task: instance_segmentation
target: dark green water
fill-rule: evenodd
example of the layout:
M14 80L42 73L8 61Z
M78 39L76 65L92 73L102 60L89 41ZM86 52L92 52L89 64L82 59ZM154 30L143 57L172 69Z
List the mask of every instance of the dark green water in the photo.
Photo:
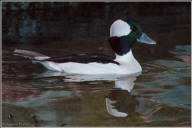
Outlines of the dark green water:
M41 11L25 12L17 12L3 13L3 49L2 53L3 57L2 62L3 69L2 73L3 81L2 85L3 89L3 122L3 126L191 126L191 58L190 31L191 27L190 22L190 13L185 7L176 5L172 8L177 8L177 12L166 10L168 5L160 4L161 10L155 9L152 11L149 9L144 10L141 5L132 3L132 9L130 6L131 2L127 4L116 4L102 5L102 9L95 5L93 6L95 10L90 9L81 10L77 6L75 10L70 8L66 9L49 10L46 14L42 9ZM125 76L104 76L82 75L72 75L53 72L48 71L38 64L34 64L30 61L13 55L12 52L15 48L26 49L40 52L46 55L53 56L84 53L100 53L113 56L113 52L107 42L110 24L119 17L123 19L132 18L136 19L140 22L143 29L150 37L159 43L155 46L151 46L143 44L135 44L133 47L133 53L135 57L142 66L143 70L142 74L137 76L133 75ZM132 13L129 12L134 9L139 11Z

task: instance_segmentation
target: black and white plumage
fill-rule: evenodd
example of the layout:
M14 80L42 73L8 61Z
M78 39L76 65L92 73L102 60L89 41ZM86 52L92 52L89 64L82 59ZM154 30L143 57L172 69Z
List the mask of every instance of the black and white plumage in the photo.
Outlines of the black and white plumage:
M84 74L131 74L143 71L140 65L134 57L131 50L131 47L136 41L137 40L141 42L144 41L144 43L149 42L150 44L154 44L155 42L149 38L146 39L146 35L142 34L141 31L140 27L132 22L130 23L125 22L121 20L117 20L111 25L110 32L110 38L109 42L110 42L112 48L116 54L115 53L115 58L109 57L104 55L86 54L74 55L59 57L51 57L35 52L26 50L22 50L16 49L14 52L15 55L17 55L25 57L40 63L48 69L50 70L63 72L67 73ZM114 44L117 43L118 45ZM115 39L116 41L113 40Z
M129 67L133 67L131 70L135 70L134 68L136 65L135 66L135 61L131 52L123 57L120 57L120 59L116 58L117 59L113 59L113 57L106 56L102 55L90 54L73 55L60 57L50 57L36 52L25 50L21 50L17 49L14 51L14 55L21 56L28 58L32 60L40 63L48 69L50 70L64 72L68 73L83 74L126 74L128 70ZM127 63L126 61L134 62L134 63L129 63L129 65L125 64ZM129 59L127 59L127 56L130 56Z

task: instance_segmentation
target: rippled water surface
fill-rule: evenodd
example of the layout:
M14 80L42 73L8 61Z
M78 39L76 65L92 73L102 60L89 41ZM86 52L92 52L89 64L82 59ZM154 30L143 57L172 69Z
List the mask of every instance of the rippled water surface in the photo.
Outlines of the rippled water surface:
M29 12L12 12L8 14L3 13L4 22L2 60L3 72L2 70L3 80L2 86L3 88L3 125L6 126L70 126L191 126L191 67L190 22L187 9L183 8L174 13L169 10L162 4L162 10L155 10L152 14L147 10L130 13L130 10L139 6L136 4L130 9L126 9L129 5L116 4L119 5L107 4L99 8L95 5L95 11L91 10L89 12L81 10L76 13L69 9L60 15L59 10L49 10L47 14L35 12L33 15ZM141 26L150 37L159 43L155 46L151 46L143 44L135 44L132 49L135 57L141 65L143 69L142 74L125 75L121 76L109 75L74 75L49 71L39 64L34 64L28 60L11 54L15 48L26 49L40 52L47 55L54 56L64 55L76 53L100 53L113 56L113 52L108 43L109 28L114 19L121 18L134 18L141 22ZM10 20L13 14L17 17ZM115 14L120 10L124 10L119 14ZM113 16L110 12L114 12Z

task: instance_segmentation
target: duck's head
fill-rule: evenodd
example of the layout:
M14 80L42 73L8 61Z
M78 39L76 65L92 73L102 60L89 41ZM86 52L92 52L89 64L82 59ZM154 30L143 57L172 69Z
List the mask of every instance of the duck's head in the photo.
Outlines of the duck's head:
M109 41L112 48L118 55L123 55L129 52L131 48L132 45L136 42L151 44L156 44L156 42L151 39L144 33L143 33L141 28L140 25L135 22L129 21L130 22L126 22L124 21L119 19L114 22L113 23L110 28L110 36Z

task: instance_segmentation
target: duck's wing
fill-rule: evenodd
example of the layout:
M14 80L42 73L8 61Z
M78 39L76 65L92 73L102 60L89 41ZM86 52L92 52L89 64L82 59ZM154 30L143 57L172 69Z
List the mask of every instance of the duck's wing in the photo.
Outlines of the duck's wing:
M119 63L113 60L114 58L109 56L98 54L79 54L77 55L70 55L59 57L53 57L46 59L42 60L45 61L50 61L58 63L76 62L77 63L90 63L94 62L107 64L105 63L113 63L119 65Z

